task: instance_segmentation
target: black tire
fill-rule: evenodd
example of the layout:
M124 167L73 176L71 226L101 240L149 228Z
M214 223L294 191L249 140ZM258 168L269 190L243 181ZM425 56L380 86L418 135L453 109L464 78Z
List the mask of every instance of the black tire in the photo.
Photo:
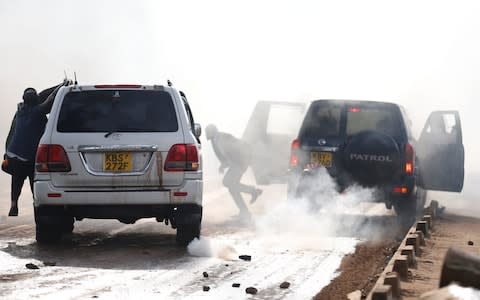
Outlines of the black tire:
M62 227L60 226L48 224L38 224L37 222L36 227L36 237L37 243L42 244L52 244L58 242L61 238L63 233L62 231Z
M74 228L74 218L72 217L68 217L66 216L63 221L62 225L62 229L63 233L68 234L68 233L72 233Z
M199 238L201 229L201 224L199 223L197 224L187 224L177 225L176 241L179 246L186 246L195 238Z
M409 197L404 199L399 199L395 205L394 203L394 206L400 225L407 227L408 227L412 226L415 221L416 217L417 209L417 202L416 195L413 195Z
M57 208L43 207L34 207L34 215L36 226L36 237L37 243L42 244L50 244L58 242L62 237L63 233L67 230L73 230L73 217L68 217L63 214L63 211Z

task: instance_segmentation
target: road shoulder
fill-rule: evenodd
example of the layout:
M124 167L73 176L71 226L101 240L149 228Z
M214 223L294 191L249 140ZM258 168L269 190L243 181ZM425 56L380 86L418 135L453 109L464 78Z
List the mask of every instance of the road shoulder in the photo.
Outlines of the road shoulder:
M425 247L423 247L421 256L417 256L417 269L411 269L411 275L408 281L401 283L401 292L403 299L417 299L424 293L438 288L444 258L448 249L454 246L460 249L471 253L480 254L480 219L455 215L446 214L434 220L434 226L431 233L431 237L427 239ZM473 245L468 244L473 241Z

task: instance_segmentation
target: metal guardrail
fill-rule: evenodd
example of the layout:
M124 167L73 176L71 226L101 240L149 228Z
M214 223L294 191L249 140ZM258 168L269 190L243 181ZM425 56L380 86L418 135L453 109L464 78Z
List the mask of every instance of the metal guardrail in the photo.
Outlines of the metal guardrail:
M437 201L432 200L429 207L425 209L425 214L420 220L415 222L408 231L401 243L382 273L381 273L374 286L367 297L368 300L401 299L401 282L408 279L409 273L409 268L414 268L416 265L416 257L421 256L422 248L425 244L425 238L430 237L430 231L433 226L433 220L437 215L439 205ZM354 300L354 298L349 299Z

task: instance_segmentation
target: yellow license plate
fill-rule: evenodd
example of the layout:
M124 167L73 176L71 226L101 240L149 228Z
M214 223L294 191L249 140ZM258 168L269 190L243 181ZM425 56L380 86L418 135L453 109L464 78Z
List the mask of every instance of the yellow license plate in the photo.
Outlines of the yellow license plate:
M311 152L311 163L318 165L319 165L326 167L331 167L332 165L332 153L328 152Z
M104 152L103 169L104 171L113 172L130 172L132 169L132 156L130 152L109 152L105 153Z

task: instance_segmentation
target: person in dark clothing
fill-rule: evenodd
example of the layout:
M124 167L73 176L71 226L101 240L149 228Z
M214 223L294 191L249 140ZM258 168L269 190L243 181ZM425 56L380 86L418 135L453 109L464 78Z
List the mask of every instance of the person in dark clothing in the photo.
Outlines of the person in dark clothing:
M206 132L206 138L211 141L215 153L221 164L219 168L220 173L222 173L228 168L223 180L223 185L227 187L240 212L238 217L245 218L250 218L250 213L242 197L241 193L247 193L251 194L251 203L255 202L258 197L262 192L262 190L255 187L243 184L240 182L243 175L249 166L251 159L251 151L250 146L246 142L236 138L230 134L221 132L219 132L215 125L208 125L205 130Z
M46 116L50 111L56 94L61 87L69 83L66 79L64 83L45 91L50 91L48 97L44 101L45 90L39 95L34 88L26 88L23 94L23 103L19 103L17 111L13 119L6 143L6 152L4 157L13 171L11 185L11 206L8 216L18 216L18 201L25 179L29 177L30 187L33 195L34 168L36 151L41 137L43 134L47 120Z

